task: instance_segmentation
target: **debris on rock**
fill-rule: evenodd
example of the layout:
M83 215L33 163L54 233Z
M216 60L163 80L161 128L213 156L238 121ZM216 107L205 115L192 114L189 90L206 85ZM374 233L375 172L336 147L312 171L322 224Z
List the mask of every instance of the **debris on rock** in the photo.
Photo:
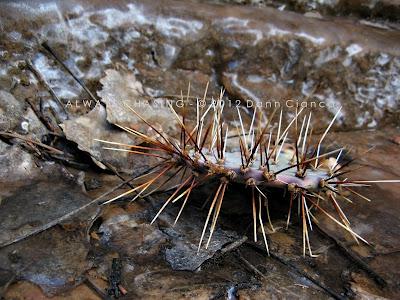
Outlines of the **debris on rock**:
M105 149L103 147L109 146L95 139L136 145L135 144L140 142L138 138L115 127L107 122L106 117L106 109L101 105L97 105L89 113L72 120L67 120L61 125L67 138L77 144L80 150L90 153L94 162L104 169L105 169L104 163L108 163L112 165L118 170L130 174L137 172L146 167L152 164L155 160L151 158L142 157L140 161L133 158L128 152L116 151Z
M122 126L126 126L138 129L142 132L145 129L144 133L152 135L157 134L154 132L151 134L146 132L149 128L130 108L134 110L148 122L157 128L161 128L170 134L177 132L176 125L177 123L173 114L168 105L167 100L157 99L152 100L149 96L145 94L142 83L136 79L135 75L129 71L120 71L108 69L104 78L100 79L103 88L97 92L106 106L107 116L107 121L112 124L117 124Z

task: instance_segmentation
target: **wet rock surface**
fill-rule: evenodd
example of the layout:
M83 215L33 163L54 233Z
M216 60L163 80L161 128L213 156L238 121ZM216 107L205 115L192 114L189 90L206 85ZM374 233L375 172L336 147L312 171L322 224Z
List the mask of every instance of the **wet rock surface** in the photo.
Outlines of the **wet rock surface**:
M42 226L89 202L90 198L83 192L83 187L73 178L65 176L57 165L49 165L42 168L36 175L25 173L25 177L11 183L9 182L3 185L6 187L3 192L9 191L11 194L2 193L1 225L0 244L3 247L9 244L23 236L28 235L38 227ZM90 220L90 216L96 212L96 207L87 210L80 215L78 214L76 219L71 221L71 223L78 222L85 220Z
M47 165L33 177L33 174L25 173L25 178L4 184L3 193L8 191L8 195L3 196L0 209L1 218L0 253L1 269L12 274L12 279L25 280L38 285L48 294L59 293L69 289L80 283L83 279L82 275L90 266L90 260L87 260L88 246L85 227L89 225L92 216L96 214L97 207L89 207L71 219L54 228L40 233L34 233L37 229L75 209L88 203L90 199L83 191L81 186L71 178L65 176L57 165ZM2 287L9 283L2 282Z
M121 257L123 268L122 285L128 292L126 299L159 297L160 292L166 299L226 296L231 292L248 298L287 297L298 299L312 299L345 298L351 295L375 297L376 295L393 298L398 294L397 271L392 267L398 260L396 223L398 219L393 213L398 187L374 188L374 193L364 193L374 201L366 204L363 199L356 199L355 203L344 208L356 231L363 235L373 246L358 245L336 227L319 216L321 228L335 239L328 237L316 229L311 233L311 243L317 258L302 257L301 228L294 217L288 230L280 215L272 215L275 232L270 231L269 224L265 226L270 245L271 257L267 255L263 244L241 240L241 234L246 232L246 224L251 224L251 216L242 212L240 217L226 213L221 216L216 233L221 232L214 240L216 244L208 250L200 249L200 255L196 254L199 235L206 212L198 209L195 202L202 203L210 189L203 188L191 198L194 203L185 210L176 226L171 226L179 208L179 204L166 209L154 225L148 225L168 195L161 195L153 200L154 209L149 201L139 200L131 204L114 205L96 216L97 220L89 227L90 244L87 244L87 225L81 225L57 227L1 250L2 255L6 255L5 262L14 259L13 269L20 281L10 285L6 292L6 299L21 299L31 291L44 298L54 293L67 292L59 299L68 299L75 293L88 293L88 299L97 299L101 294L87 292L87 278L104 292L111 266L112 257ZM390 156L396 153L397 146L390 141L390 136L396 134L397 130L359 132L354 154L361 153L372 143L378 148L364 156L362 161L367 162L364 170L368 175L362 179L372 179L382 175L380 168L388 169L387 164L394 166ZM373 271L386 280L387 286L383 288L337 244L335 240L365 262ZM334 144L338 138L345 143L349 139L354 141L353 133L337 133L333 139ZM112 181L99 186L100 191L92 190L93 196L117 184L117 180ZM27 249L35 249L35 255L40 254L33 265L28 264L32 254ZM228 195L231 201L236 197L239 201L245 195L235 194L234 190ZM31 281L40 286L43 292L35 289L25 281ZM398 174L390 168L385 178ZM59 279L58 283L43 280L50 277ZM51 241L47 250L41 247L45 241ZM225 252L233 241L239 243ZM378 162L383 152L387 158ZM58 266L57 271L53 268L54 264ZM99 181L105 180L97 175ZM261 274L254 271L254 266ZM41 274L42 281L37 278ZM181 271L191 269L196 271Z
M125 256L130 257L136 262L143 264L153 259L159 255L162 246L166 244L167 240L165 235L161 231L154 227L149 225L147 220L145 217L147 213L145 207L142 207L139 213L130 213L122 209L117 208L113 211L105 213L102 217L102 223L97 232L101 236L100 243L120 253Z
M30 176L34 177L39 173L39 169L36 165L33 157L19 146L17 145L10 145L0 141L0 159L2 167L0 173L0 182L3 184L9 184L16 181L23 179ZM3 196L7 195L5 190L0 193L2 197Z
M344 107L339 126L348 128L369 127L373 128L397 119L399 87L398 78L399 68L400 38L397 30L373 27L344 20L321 20L270 8L232 7L228 11L223 6L169 1L162 4L162 10L147 2L133 2L126 4L111 4L107 6L98 2L92 6L77 2L42 4L33 16L29 13L32 7L28 5L5 3L2 20L6 40L2 63L4 80L11 77L18 86L22 85L21 76L28 76L28 84L36 85L37 81L29 71L18 69L18 63L29 57L51 87L64 103L82 103L88 96L62 67L39 44L45 40L76 76L84 81L89 88L99 89L104 72L108 68L119 65L133 72L143 85L143 90L153 97L176 95L191 81L193 85L192 95L201 97L208 79L212 82L209 96L218 94L219 85L224 86L232 100L240 99L244 106L247 99L264 103L276 101L285 106L288 99L322 102L330 109L320 109L321 126L326 123L327 117L340 106ZM16 25L10 15L20 15L25 21ZM87 109L81 108L70 109L70 113L81 113ZM11 88L7 82L1 86L7 91ZM40 88L40 94L46 95L46 91Z
M86 258L88 251L88 246L85 242L85 238L82 231L80 234L78 231L68 232L58 228L54 228L50 230L39 234L33 238L21 242L17 245L13 245L1 250L2 269L13 270L15 279L28 281L37 285L48 295L57 294L72 288L84 280L83 273L90 268L91 263Z
M400 227L398 212L398 200L399 186L387 184L374 184L370 187L356 189L360 194L368 198L371 202L359 197L355 198L355 204L343 203L343 210L353 218L352 226L372 245L368 247L354 243L348 235L339 235L337 230L330 225L326 219L322 218L321 222L327 232L360 256L381 276L388 282L388 289L394 295L398 293L398 273L396 269L388 268L389 264L397 262L399 245L398 238L398 231ZM345 142L351 142L358 145L354 154L360 157L358 164L363 167L354 172L352 176L354 179L367 177L371 180L377 180L399 178L398 148L391 142L392 136L397 134L398 130L387 130L383 132L362 132L358 136L348 133L342 133L335 135L335 139ZM363 154L372 146L376 147L367 154Z
M24 101L20 101L15 98L12 94L4 90L0 90L0 131L16 131L26 135L38 135L40 136L45 134L46 130L44 126L28 105Z

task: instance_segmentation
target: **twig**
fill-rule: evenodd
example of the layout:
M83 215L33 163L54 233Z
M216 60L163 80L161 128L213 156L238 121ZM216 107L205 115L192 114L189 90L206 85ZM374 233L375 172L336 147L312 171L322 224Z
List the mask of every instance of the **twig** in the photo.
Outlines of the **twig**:
M360 268L366 272L376 283L382 287L386 287L387 283L384 279L371 268L369 267L367 263L362 260L358 255L351 251L346 247L339 241L330 235L317 224L315 224L315 226L323 235L331 240L348 258Z
M296 297L297 295L289 289L276 282L270 278L267 277L259 270L252 264L246 259L241 254L240 250L236 250L235 256L245 264L247 268L251 270L253 272L259 277L260 277L265 280L269 280L267 281L272 285L274 285L274 288L278 291L283 291L292 296L292 297Z
M15 138L22 140L26 142L35 144L47 150L52 151L58 154L63 155L64 155L64 152L60 150L42 143L28 138L20 135L16 133L0 132L0 135L8 137Z
M264 279L266 278L264 274L260 271L252 264L246 259L243 257L240 251L241 250L236 250L236 257L244 263L248 269L249 269L259 277Z
M106 293L91 280L89 276L86 276L84 281L88 286L91 289L98 294L101 298L101 299L105 300L109 300L110 298Z
M35 114L38 118L52 134L59 136L61 131L60 127L54 127L52 123L44 116L42 112L38 110L32 100L28 98L25 99L25 100L29 105Z
M27 59L25 61L28 68L34 75L42 86L43 86L48 90L51 95L58 103L63 111L67 116L68 118L68 113L65 108L64 105L55 93L54 91L49 85L46 81L41 74L32 63L31 60Z
M241 246L241 245L248 240L247 236L243 236L242 238L231 243L230 243L225 247L224 247L220 250L222 255L226 253L234 250Z
M275 254L270 252L270 257L278 261L287 267L288 267L294 271L301 276L302 276L306 278L313 283L332 297L337 300L344 300L344 298L323 283L318 281L312 277L312 276L305 272L299 269L291 263L285 259ZM266 252L266 251L264 247L260 246L259 245L249 241L245 242L247 244L256 250L264 254L265 256Z
M91 98L92 100L97 101L96 97L94 96L86 86L68 67L48 44L47 42L44 42L41 44L43 48L47 50L57 61L73 78L88 94ZM118 172L115 167L110 164L111 163L102 162L104 165L118 177L122 180L125 180ZM127 184L130 188L134 188L128 182ZM95 157L90 153L89 153L93 158L98 159Z
M88 94L92 99L92 100L97 101L96 97L95 97L81 80L69 69L61 59L55 52L47 43L48 42L44 42L41 44L43 48L47 50L61 65L78 83Z

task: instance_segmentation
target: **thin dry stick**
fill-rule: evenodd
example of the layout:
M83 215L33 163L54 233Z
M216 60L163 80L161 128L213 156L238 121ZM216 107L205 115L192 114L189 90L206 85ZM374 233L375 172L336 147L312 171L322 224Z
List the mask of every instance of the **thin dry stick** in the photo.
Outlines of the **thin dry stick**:
M65 114L68 116L68 113L65 108L64 105L55 93L54 91L49 85L43 77L39 70L36 69L36 68L31 61L32 60L26 59L25 61L27 66L29 69L34 75L42 86L43 86L48 90L51 95L57 102Z
M64 152L60 150L42 143L20 135L16 133L0 132L0 135L7 136L7 137L16 138L22 140L26 142L35 144L45 149L56 153L57 154L64 155Z
M81 80L74 74L55 52L47 43L48 42L44 42L41 44L43 48L47 50L61 65L78 83L88 94L92 99L92 100L97 101L96 97L95 97Z

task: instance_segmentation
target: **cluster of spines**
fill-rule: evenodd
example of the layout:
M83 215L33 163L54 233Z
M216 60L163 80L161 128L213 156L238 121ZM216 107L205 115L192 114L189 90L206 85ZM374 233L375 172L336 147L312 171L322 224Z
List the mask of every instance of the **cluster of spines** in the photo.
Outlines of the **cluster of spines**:
M264 114L259 110L258 126L254 126L256 118L256 108L253 113L249 131L246 133L239 108L237 108L239 121L235 125L239 144L241 162L240 175L224 167L227 140L229 136L228 125L223 122L224 97L222 89L218 100L213 100L204 112L197 98L196 125L190 130L185 116L180 117L173 107L168 104L180 127L180 136L179 141L156 128L131 107L125 106L156 133L156 137L152 137L126 126L116 125L121 129L143 140L149 146L131 145L102 140L98 141L112 145L117 145L124 148L103 147L107 149L160 158L162 162L159 167L141 177L154 176L145 182L104 203L109 203L136 192L132 201L158 191L179 174L182 173L181 181L150 223L155 221L168 204L184 199L174 224L177 222L194 188L214 176L221 178L211 202L198 247L200 249L211 218L211 223L206 248L208 247L214 231L228 184L236 177L246 173L258 156L260 163L259 167L263 172L264 183L279 181L285 185L290 194L290 201L287 222L289 226L293 203L297 198L303 231L303 256L308 248L310 256L314 256L311 250L308 229L312 230L313 208L318 210L352 235L357 240L366 241L351 229L349 221L338 203L338 197L351 202L342 192L343 189L365 200L371 200L349 187L367 186L371 183L388 182L400 182L399 180L381 180L377 181L349 180L345 179L340 182L337 178L353 170L344 170L353 160L348 161L341 165L338 162L343 152L342 148L321 155L321 144L340 112L340 108L314 146L312 155L308 157L312 133L311 120L311 112L304 118L298 131L298 119L303 110L296 111L295 116L283 130L281 109L275 141L272 141L274 127L270 123L277 110L268 118L266 124L261 124ZM322 167L321 159L338 152L332 166L328 166L327 177L320 180L314 189L309 189L278 179L276 175L296 167L296 177L301 179L306 177L307 170L311 171ZM267 196L261 190L263 184L249 177L245 184L251 188L254 241L257 241L257 223L259 223L267 251L269 251L266 235L262 219L262 202L264 201L270 228L274 231L269 214ZM281 152L288 138L289 130L294 123L295 134L293 162L280 170L272 171L271 165L277 163ZM320 205L320 200L331 203L340 220L334 217ZM209 124L205 129L206 116L213 110ZM143 194L158 181L162 181L150 191ZM189 102L190 86L185 100ZM202 102L205 103L208 84ZM213 156L216 162L210 161ZM175 169L171 175L167 173Z

